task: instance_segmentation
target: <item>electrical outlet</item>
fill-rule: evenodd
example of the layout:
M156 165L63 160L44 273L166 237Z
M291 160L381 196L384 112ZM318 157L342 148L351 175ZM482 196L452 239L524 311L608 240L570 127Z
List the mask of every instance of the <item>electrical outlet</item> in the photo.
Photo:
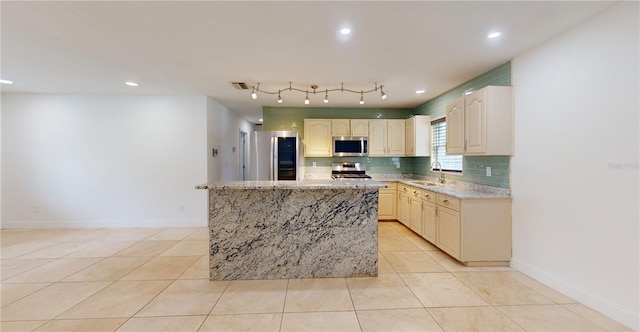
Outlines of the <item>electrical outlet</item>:
M398 168L400 168L400 163L396 163L396 168L400 169Z
M491 177L492 175L492 171L490 166L487 166L486 169L486 176Z
M317 167L317 162L315 161L312 162L312 167Z
M179 212L183 213L185 209L184 206L185 205L179 205Z

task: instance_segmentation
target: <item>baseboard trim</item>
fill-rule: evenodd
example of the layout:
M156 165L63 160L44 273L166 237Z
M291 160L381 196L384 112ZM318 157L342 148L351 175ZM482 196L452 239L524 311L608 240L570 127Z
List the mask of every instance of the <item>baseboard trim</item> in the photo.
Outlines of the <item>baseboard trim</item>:
M589 292L575 287L570 283L554 276L545 271L541 270L522 261L512 257L511 263L511 267L548 286L574 299L582 304L591 308L637 331L640 329L640 318L637 313L634 313L627 310L600 298Z
M161 220L154 219L152 220L85 220L63 221L4 221L0 222L0 229L43 229L66 228L87 228L91 229L96 228L156 228L203 227L207 227L208 223L206 219Z

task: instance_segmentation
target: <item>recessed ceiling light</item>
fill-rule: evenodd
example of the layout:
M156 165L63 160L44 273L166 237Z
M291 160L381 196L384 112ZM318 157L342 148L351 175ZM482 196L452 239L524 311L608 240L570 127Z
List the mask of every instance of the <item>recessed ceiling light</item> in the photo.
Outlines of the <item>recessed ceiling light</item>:
M349 28L342 28L340 31L341 34L344 35L349 35L351 33L351 29Z
M257 120L260 122L263 122L263 119L261 118Z
M492 32L494 33L490 33L487 37L491 39L499 37L502 34L499 32Z
M13 81L8 80L0 79L0 83L3 84L9 84L9 85L13 84Z
M129 82L124 83L128 86L137 87L139 84L135 82L127 81Z
M416 90L416 94L422 94L426 92L426 90Z

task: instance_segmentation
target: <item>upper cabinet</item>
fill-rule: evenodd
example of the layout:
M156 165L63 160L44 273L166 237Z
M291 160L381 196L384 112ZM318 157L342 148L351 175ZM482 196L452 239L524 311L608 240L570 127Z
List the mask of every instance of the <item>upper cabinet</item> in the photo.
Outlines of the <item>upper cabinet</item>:
M513 155L513 116L512 87L496 86L488 86L447 104L446 109L447 134L446 141L446 153L452 155Z
M331 151L332 129L332 120L328 119L304 119L304 157L331 157L332 153Z
M369 120L367 119L351 119L350 122L351 133L349 134L352 136L369 136Z
M369 156L405 156L405 120L369 120Z
M405 121L405 152L406 156L430 156L431 144L431 130L430 117L425 115L415 115Z
M351 136L350 124L350 120L348 119L332 119L331 122L331 130L332 136Z
M368 126L369 120L367 119L331 119L331 126L332 136L369 136L369 131Z

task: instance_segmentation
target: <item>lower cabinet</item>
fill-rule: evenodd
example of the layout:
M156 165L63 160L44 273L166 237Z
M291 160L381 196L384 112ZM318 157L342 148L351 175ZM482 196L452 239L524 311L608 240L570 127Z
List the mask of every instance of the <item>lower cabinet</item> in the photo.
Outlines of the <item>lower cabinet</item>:
M401 197L400 204L399 208L401 212L400 215L401 219L398 220L406 226L410 228L411 224L410 223L411 212L410 207L410 198L407 194L401 193L400 195Z
M469 266L507 266L511 257L511 199L460 199L399 183L397 187L396 216L398 221L454 258Z
M436 193L436 246L458 260L469 266L507 266L511 257L511 199L459 199Z
M432 243L436 243L436 213L435 198L436 194L428 191L423 192L422 207L422 233L419 234L427 240Z
M388 188L383 188L379 189L378 208L378 220L393 220L397 218L396 214L397 196L396 182L385 182L388 186Z
M456 259L460 260L460 221L460 212L455 211L441 206L437 206L437 218L436 227L437 231L435 245Z
M410 227L414 232L418 234L422 234L423 225L422 220L422 200L420 197L412 196L409 199L410 204L409 208L410 212Z
M412 187L404 184L398 184L397 191L397 198L398 196L397 205L397 220L407 227L411 229L411 224L410 220L411 216L409 189Z

